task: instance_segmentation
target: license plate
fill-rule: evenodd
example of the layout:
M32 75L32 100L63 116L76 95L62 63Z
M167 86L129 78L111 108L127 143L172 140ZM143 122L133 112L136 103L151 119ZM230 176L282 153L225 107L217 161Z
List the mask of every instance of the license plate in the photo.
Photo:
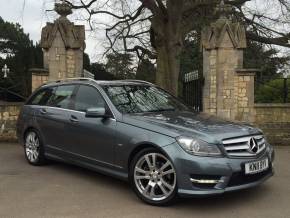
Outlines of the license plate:
M264 159L259 161L247 163L245 165L245 173L248 174L254 174L267 170L269 166L269 162L268 159Z

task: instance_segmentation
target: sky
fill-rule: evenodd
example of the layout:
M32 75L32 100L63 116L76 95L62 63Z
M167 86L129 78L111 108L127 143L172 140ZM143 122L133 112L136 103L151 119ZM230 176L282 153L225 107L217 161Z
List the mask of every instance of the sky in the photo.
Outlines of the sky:
M54 0L0 0L0 16L6 21L15 23L19 23L23 28L25 33L28 33L33 41L36 42L40 41L41 34L41 30L46 24L46 22L53 22L57 15L54 11L46 11L54 9ZM102 55L104 51L102 44L105 38L104 36L98 36L98 34L92 33L87 25L86 26L86 48L85 52L89 54L90 57L93 61L102 59ZM78 21L73 17L69 17L71 21L77 24L86 24L86 22L82 21Z
M53 22L57 18L57 14L53 11L54 5L55 0L0 0L0 15L5 21L14 22L18 22L24 28L24 32L29 34L31 39L35 42L40 41L41 29L45 26L46 22ZM70 20L77 24L86 25L86 48L85 52L89 54L91 61L104 61L103 54L105 50L104 45L109 42L106 40L104 28L105 26L99 25L99 29L96 31L90 31L88 24L84 20L80 19L83 16L76 12L75 11L73 15L69 16ZM249 2L246 6L256 10L260 10L268 15L276 17L277 12L273 4L272 0L254 0ZM96 23L106 23L110 22L110 18L102 16L96 19ZM280 48L281 53L285 55L284 50L289 55L289 49L285 50ZM285 26L278 27L278 29L289 29L289 24L286 28Z

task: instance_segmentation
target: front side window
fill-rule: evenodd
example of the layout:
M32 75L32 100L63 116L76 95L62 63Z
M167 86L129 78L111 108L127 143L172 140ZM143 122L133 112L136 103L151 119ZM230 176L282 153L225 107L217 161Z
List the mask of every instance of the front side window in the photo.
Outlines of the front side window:
M35 105L39 105L43 106L48 104L48 103L51 99L56 88L54 87L47 87L49 88L45 88L41 90L34 96L32 98L28 103L28 104Z
M167 111L184 110L188 110L188 108L174 97L168 93L159 88L150 86L138 85L107 85L103 87L106 92L111 100L118 110L122 113L135 113L152 112Z
M49 102L49 105L55 107L67 109L69 108L69 103L70 105L71 100L74 90L75 86L73 85L65 85L63 86L58 86L54 93L54 94Z
M92 108L105 107L105 102L101 95L97 89L91 86L80 85L80 86L77 93L75 97L75 101L74 106L75 110L83 112L85 112L88 110L86 109Z

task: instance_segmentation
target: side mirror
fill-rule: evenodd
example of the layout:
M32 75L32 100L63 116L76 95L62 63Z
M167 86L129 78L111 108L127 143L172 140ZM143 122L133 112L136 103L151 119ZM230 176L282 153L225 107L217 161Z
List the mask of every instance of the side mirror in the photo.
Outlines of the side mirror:
M85 117L86 115L86 117L97 118L103 118L107 117L106 111L105 107L97 107L95 108L91 108L87 109Z

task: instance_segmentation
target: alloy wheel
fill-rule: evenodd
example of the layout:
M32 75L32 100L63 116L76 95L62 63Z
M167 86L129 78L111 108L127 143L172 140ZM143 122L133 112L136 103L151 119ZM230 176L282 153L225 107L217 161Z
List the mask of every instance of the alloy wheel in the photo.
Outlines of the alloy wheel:
M146 198L155 202L164 200L170 196L175 190L176 182L176 173L174 168L170 160L163 155L159 153L150 153L144 155L140 157L135 166L134 171L134 181L137 188L140 193Z
M27 158L31 163L34 163L38 161L40 152L40 142L38 137L36 133L34 132L29 132L26 137L25 144L25 150Z

